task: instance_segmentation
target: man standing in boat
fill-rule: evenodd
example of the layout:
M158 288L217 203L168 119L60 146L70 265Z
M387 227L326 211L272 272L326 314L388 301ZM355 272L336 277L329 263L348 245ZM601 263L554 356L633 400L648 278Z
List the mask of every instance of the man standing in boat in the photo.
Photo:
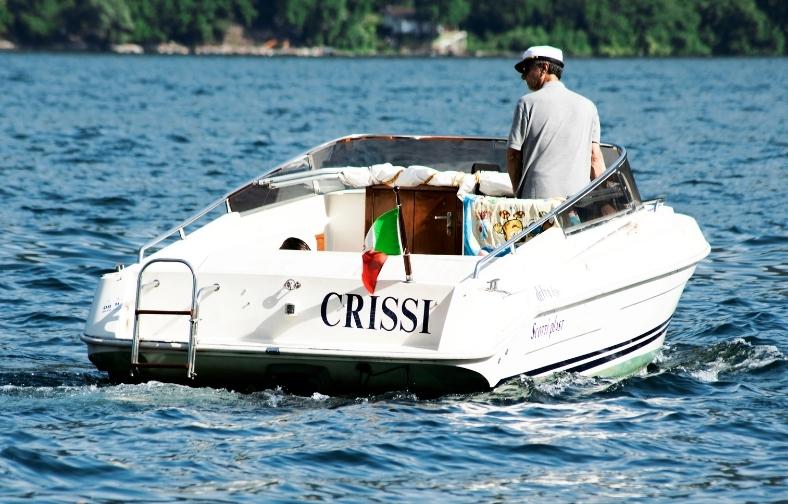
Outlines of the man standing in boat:
M574 194L603 172L605 167L600 147L600 123L596 106L588 99L567 89L560 80L564 66L562 50L549 46L534 46L526 50L515 67L532 92L521 97L517 104L508 140L507 167L515 196L519 198L540 199Z

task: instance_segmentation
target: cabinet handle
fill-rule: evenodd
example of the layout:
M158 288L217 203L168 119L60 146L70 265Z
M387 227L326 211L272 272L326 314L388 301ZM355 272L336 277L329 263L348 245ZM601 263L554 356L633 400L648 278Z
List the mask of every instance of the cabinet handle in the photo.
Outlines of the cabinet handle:
M435 221L436 220L446 220L446 230L447 236L451 236L452 226L452 218L453 214L449 211L444 215L438 215L434 216Z

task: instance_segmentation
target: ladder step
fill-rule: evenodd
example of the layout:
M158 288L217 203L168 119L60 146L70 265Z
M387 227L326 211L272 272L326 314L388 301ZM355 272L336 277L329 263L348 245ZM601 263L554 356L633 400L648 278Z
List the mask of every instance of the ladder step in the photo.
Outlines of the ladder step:
M184 369L188 369L188 364L176 364L154 363L135 363L131 364L131 368L155 368Z
M197 315L199 308L198 299L203 290L217 291L219 287L218 283L197 290L197 277L193 267L185 259L171 258L159 258L150 260L142 266L137 274L137 285L135 303L135 312L131 346L131 368L132 374L142 368L161 368L182 369L186 370L186 376L190 379L195 378L195 365L197 341L196 342ZM140 315L155 315L188 316L190 326L188 348L186 355L186 362L182 364L174 364L139 362L141 341L139 322ZM192 282L190 310L139 309L142 290L142 279L145 269L155 263L179 263L185 266L190 272ZM154 280L154 287L160 287L160 281ZM185 237L181 229L181 238ZM142 262L142 254L139 261Z
M154 310L138 309L134 311L136 315L145 315L149 314L156 315L190 315L193 313L189 310Z

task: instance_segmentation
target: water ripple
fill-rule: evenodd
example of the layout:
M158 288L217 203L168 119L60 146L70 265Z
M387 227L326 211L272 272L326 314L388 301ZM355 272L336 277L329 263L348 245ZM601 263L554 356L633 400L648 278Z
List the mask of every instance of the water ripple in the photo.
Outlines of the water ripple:
M676 210L696 217L713 249L683 293L661 357L636 376L615 380L560 374L541 381L519 376L490 392L425 400L405 390L371 397L291 396L279 390L245 392L155 383L115 385L89 363L79 337L99 274L135 260L138 245L267 168L328 139L355 132L506 135L515 101L525 90L507 60L174 58L16 54L0 54L2 134L0 138L0 230L0 469L2 501L237 502L324 500L375 501L691 500L777 501L786 494L788 335L785 182L788 132L780 105L788 102L786 59L572 60L564 81L598 103L604 139L626 145L644 197L664 196ZM755 94L746 75L771 75Z

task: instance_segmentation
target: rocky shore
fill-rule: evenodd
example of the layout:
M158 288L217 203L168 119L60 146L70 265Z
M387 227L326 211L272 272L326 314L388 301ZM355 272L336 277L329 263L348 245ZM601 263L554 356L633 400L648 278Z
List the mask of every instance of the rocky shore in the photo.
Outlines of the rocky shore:
M329 56L348 56L353 54L328 47L272 47L261 44L234 45L228 44L202 45L190 47L173 42L169 42L151 46L143 46L135 44L127 44L115 45L110 48L110 52L118 54L146 54L169 55L246 56L258 56L262 57L285 56L316 57Z
M321 57L326 56L351 56L356 54L350 52L337 50L330 47L297 47L273 48L262 45L235 45L221 44L190 47L173 42L164 43L151 46L145 46L130 43L114 45L107 49L85 45L80 43L55 45L44 48L20 47L9 41L0 40L0 52L25 52L42 51L65 52L88 52L92 53L103 52L128 55L195 55L250 56L270 57L277 56Z
M490 53L446 52L434 51L430 47L418 48L403 48L382 52L373 51L357 52L339 50L331 47L277 47L273 48L262 45L233 45L221 44L190 47L173 42L164 43L153 46L145 46L130 43L114 45L107 49L87 46L82 44L62 44L43 48L21 47L4 40L0 40L0 52L34 52L41 51L62 52L109 53L127 55L165 55L184 56L189 55L212 56L240 56L273 57L283 56L298 57L330 57L373 56L495 56L500 55Z
M392 47L384 51L367 51L363 52L345 51L329 47L301 47L291 46L288 40L267 39L263 40L247 37L240 27L231 27L221 43L192 46L183 45L173 41L152 45L143 45L132 43L119 44L108 47L98 47L87 44L80 40L42 48L17 46L13 42L0 39L0 51L37 51L41 50L61 52L105 52L128 55L141 55L145 54L162 55L248 56L270 57L279 56L311 57L342 56L461 56L474 55L467 52L467 34L463 31L446 31L434 40L418 45Z

